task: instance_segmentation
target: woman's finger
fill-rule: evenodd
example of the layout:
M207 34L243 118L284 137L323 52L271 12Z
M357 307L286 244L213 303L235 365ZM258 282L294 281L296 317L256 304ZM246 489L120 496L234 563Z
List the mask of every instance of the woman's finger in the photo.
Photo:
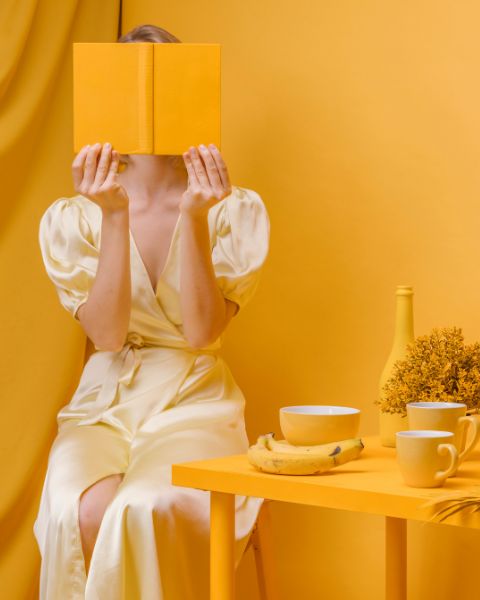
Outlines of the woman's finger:
M97 158L99 151L101 147L101 144L97 143L95 145L91 146L87 154L85 167L83 179L82 183L82 187L88 190L92 185L96 174Z
M199 186L199 182L194 169L190 154L187 150L187 152L183 153L183 156L187 171L189 179L189 183L191 187Z
M109 170L111 158L111 143L105 143L101 151L100 158L98 163L94 181L94 186L99 187L103 185Z
M210 187L209 180L203 163L199 153L196 147L192 146L189 151L191 159L196 175L197 179L200 184L200 186L205 188Z
M83 178L84 170L84 165L87 154L90 148L90 145L85 145L77 154L72 163L72 172L74 187L77 190L81 183Z
M214 144L210 144L209 147L212 156L215 161L223 186L227 191L231 191L231 185L227 167L219 150Z
M205 164L206 168L207 175L211 188L217 193L221 194L223 191L223 186L217 166L216 162L213 157L209 149L205 145L200 145L199 148L200 154Z
M116 150L112 150L112 157L109 169L105 182L106 185L110 185L115 182L115 179L118 172L119 158L119 154Z

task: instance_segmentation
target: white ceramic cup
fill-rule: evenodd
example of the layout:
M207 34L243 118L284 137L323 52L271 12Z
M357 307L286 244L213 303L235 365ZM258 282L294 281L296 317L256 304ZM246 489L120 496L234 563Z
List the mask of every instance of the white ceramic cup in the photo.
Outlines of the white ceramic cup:
M459 453L458 465L472 452L480 437L480 426L475 416L466 416L467 404L454 402L411 402L406 405L407 409L408 427L411 430L440 430L454 432L454 443ZM470 433L467 443L467 433Z
M409 486L416 487L441 487L447 478L455 472L458 466L459 456L457 449L453 443L454 433L447 431L423 430L409 430L396 433L396 448L397 462L405 483Z

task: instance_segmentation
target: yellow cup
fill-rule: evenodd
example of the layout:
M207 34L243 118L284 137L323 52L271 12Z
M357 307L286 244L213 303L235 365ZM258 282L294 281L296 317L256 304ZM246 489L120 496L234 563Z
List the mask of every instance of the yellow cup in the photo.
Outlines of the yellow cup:
M423 430L409 430L396 432L396 450L397 462L405 482L408 486L417 487L441 487L447 478L453 474L458 466L459 456L456 447L453 443L454 433L447 431Z
M411 402L406 405L407 409L408 427L411 430L440 430L453 432L454 436L454 443L459 454L459 465L473 450L480 437L480 428L479 423L474 416L466 416L467 404L454 402ZM470 435L468 441L466 441L468 432Z

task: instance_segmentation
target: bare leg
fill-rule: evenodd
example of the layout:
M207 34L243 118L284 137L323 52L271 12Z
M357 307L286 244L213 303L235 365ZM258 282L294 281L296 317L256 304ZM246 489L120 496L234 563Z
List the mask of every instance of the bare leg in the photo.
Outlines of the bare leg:
M79 512L79 521L86 572L88 573L92 553L103 516L108 505L114 496L124 476L124 472L107 476L96 482L82 492L80 499Z

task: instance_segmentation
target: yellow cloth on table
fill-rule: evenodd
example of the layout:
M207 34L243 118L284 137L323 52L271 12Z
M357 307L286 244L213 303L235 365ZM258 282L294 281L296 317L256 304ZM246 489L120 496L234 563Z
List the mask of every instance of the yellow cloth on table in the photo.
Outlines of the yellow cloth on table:
M41 553L40 600L84 599L89 600L207 600L209 591L209 494L205 491L171 485L171 463L246 452L249 444L244 423L245 398L219 351L223 336L201 350L190 347L183 334L179 290L179 247L180 217L173 233L166 264L155 291L130 231L132 305L128 336L121 352L95 350L85 365L77 388L69 403L57 412L58 432L51 449L34 532ZM54 283L62 304L76 319L79 306L86 301L95 276L99 254L101 229L101 207L81 195L58 199L47 208L40 221L39 240L46 271ZM208 217L215 275L223 294L243 307L254 294L269 247L270 222L265 206L257 192L234 185L230 195L210 209ZM102 478L115 473L126 473L116 494L105 511L86 578L78 519L79 498L85 489ZM259 498L236 496L236 565L240 560L263 500Z

